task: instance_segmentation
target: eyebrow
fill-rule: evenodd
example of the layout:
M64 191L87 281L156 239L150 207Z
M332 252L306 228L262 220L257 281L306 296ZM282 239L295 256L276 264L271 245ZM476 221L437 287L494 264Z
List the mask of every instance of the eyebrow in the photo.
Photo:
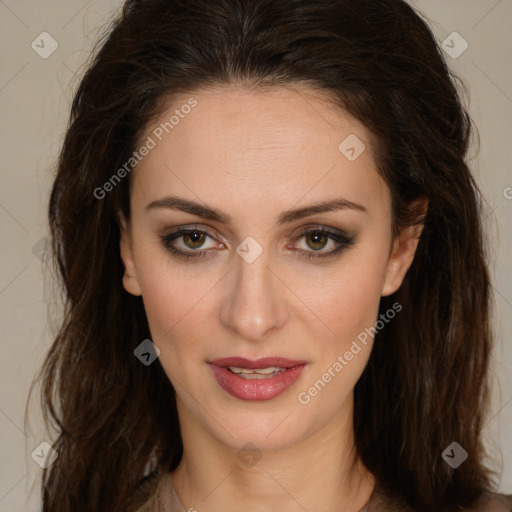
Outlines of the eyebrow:
M147 205L145 210L148 211L159 208L182 211L206 219L229 225L232 223L231 217L218 209L190 200L178 197L179 196L170 195L154 201ZM296 221L315 214L340 210L349 209L367 212L366 208L361 205L342 198L338 198L319 203L314 204L304 207L284 211L280 214L277 223L279 225Z

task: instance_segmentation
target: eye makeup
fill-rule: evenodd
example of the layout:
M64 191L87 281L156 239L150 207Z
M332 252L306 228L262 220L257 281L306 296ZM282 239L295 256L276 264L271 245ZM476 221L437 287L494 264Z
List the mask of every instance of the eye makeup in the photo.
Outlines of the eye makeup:
M350 236L340 230L323 226L304 229L294 237L294 242L303 240L311 250L299 248L295 245L286 247L293 251L295 257L309 260L335 257L345 250L351 248L355 245L355 236ZM216 240L216 236L207 229L194 226L181 227L167 234L158 237L166 250L174 257L186 260L213 257L214 251L224 248L224 244L220 243L220 247L210 247L202 249L208 239ZM323 250L330 245L335 245L331 250Z

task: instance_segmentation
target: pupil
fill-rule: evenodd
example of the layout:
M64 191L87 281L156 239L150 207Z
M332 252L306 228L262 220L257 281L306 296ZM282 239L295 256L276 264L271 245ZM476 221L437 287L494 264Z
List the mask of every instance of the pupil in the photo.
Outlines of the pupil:
M312 241L312 245L316 245L320 244L320 247L312 247L315 249L320 249L324 247L325 247L326 237L325 235L321 233L316 232L309 235ZM324 242L323 244L322 242L322 238Z
M203 240L204 235L195 231L192 231L192 232L185 234L185 239L187 239L191 240L191 243L194 248L196 248L202 245L203 244Z

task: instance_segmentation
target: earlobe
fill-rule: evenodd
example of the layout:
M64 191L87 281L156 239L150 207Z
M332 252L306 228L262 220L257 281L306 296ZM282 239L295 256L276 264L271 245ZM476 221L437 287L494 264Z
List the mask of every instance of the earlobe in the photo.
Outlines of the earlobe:
M120 255L124 268L124 273L122 281L124 287L127 292L133 295L138 296L142 295L141 289L136 274L133 256L131 238L131 232L129 222L128 223L121 214L120 239Z
M423 228L423 219L420 223L403 228L400 233L395 239L393 243L393 247L390 258L388 262L385 279L381 295L384 296L390 295L399 289L403 281L408 270L412 264ZM418 208L422 211L422 220L425 216L429 201L425 199L417 202L413 207Z

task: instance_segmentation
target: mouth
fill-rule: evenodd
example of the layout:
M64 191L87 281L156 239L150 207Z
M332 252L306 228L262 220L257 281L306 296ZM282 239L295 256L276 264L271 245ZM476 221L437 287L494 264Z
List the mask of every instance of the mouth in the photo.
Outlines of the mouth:
M248 369L232 366L227 367L227 369L236 375L242 378L247 379L264 379L271 378L280 374L287 369L284 368L272 367L257 369Z
M253 360L237 357L230 357L212 360L208 362L220 387L233 396L243 400L268 400L274 398L284 392L296 382L307 365L307 361L282 358L265 358Z

